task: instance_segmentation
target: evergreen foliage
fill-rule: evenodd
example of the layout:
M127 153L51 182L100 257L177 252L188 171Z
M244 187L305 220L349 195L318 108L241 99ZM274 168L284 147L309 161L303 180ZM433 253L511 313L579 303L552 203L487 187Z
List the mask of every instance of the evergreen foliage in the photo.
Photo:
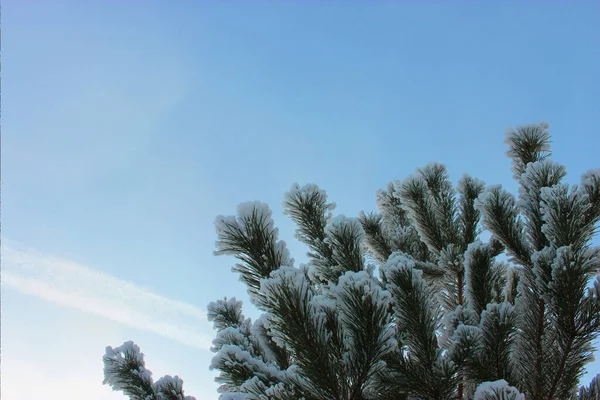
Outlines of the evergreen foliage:
M195 398L190 396L184 396L184 392L182 388L183 381L177 376L172 377L168 375L159 379L154 383L151 372L145 368L144 354L140 352L139 347L129 340L117 348L107 347L105 355L103 356L105 380L102 382L111 386L115 390L120 390L132 400L195 400Z
M212 349L215 353L211 368L219 371L221 399L300 399L313 400L421 399L426 400L465 399L589 400L599 398L599 374L588 387L576 388L586 365L593 357L592 341L600 334L600 250L590 244L600 219L600 170L584 173L580 185L570 186L562 182L566 168L550 160L550 136L545 123L509 129L505 137L514 177L520 185L518 199L500 186L486 186L468 174L462 177L454 189L444 165L431 163L403 181L392 182L375 196L379 213L361 213L357 219L332 215L334 205L317 185L293 185L283 201L284 211L297 225L296 237L309 247L308 263L295 268L283 241L279 241L269 208L263 203L242 203L236 216L217 217L217 254L233 255L239 262L232 268L246 285L251 301L264 314L254 322L242 315L241 302L227 298L209 304L208 316L217 332ZM136 345L126 343L122 349L106 349L104 381L134 399L184 399L178 377L153 382ZM482 238L483 229L492 235L486 243Z

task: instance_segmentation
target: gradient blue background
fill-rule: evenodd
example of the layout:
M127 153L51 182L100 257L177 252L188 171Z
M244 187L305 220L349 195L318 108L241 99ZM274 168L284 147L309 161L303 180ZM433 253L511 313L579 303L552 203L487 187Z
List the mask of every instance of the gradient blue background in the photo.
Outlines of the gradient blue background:
M550 123L555 160L568 166L568 182L576 183L584 170L600 167L598 152L600 145L600 2L445 2L229 1L4 1L2 5L2 236L82 264L160 294L204 309L208 302L226 295L247 299L243 286L230 271L234 259L213 256L215 215L233 213L239 201L260 200L270 204L280 232L298 263L304 261L306 249L293 239L293 226L281 211L282 194L295 182L320 184L347 216L374 209L374 191L432 161L444 162L455 181L466 171L491 184L502 184L517 193L502 140L506 127L545 120ZM13 391L24 365L40 376L69 382L69 374L82 374L80 391L102 398L125 398L101 386L103 347L131 339L140 343L155 374L180 374L189 393L200 399L217 398L208 365L212 353L184 346L157 335L125 327L7 289L2 291L3 398L10 399L10 393L35 393L36 379L22 392ZM44 390L47 399L71 399L57 384ZM600 363L594 363L585 379L600 371ZM247 305L247 315L258 315Z

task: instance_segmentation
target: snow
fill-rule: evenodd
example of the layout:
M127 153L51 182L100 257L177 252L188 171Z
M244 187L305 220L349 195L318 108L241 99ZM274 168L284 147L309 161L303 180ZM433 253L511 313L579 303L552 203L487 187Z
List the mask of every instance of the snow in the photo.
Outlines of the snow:
M495 316L497 315L500 323L505 324L513 319L514 311L514 307L511 303L507 302L500 303L491 303L487 305L485 310L481 314L480 326L483 330L491 321L494 325Z
M344 301L344 297L358 291L362 296L362 300L376 305L380 309L387 310L391 301L390 293L382 289L377 279L365 271L354 272L348 271L340 277L337 284L331 288L330 294L337 299L337 307L341 315L341 320L344 321L351 318L357 311L353 308L349 308L348 303ZM344 362L347 366L353 362L355 343L353 335L350 331L343 338L345 350L343 357ZM397 344L393 336L394 331L391 329L384 329L380 338L383 347L389 351Z
M466 293L466 297L470 308L474 307L473 306L473 299L471 295L472 284L473 282L472 276L473 272L473 267L474 263L479 256L486 253L489 255L489 247L485 244L483 244L480 240L476 240L468 245L467 249L464 255L464 268L467 288Z
M363 300L366 301L369 296L371 301L375 301L378 306L386 308L391 300L390 293L382 289L378 280L366 271L352 272L354 271L348 271L339 278L337 285L333 286L330 291L330 294L336 298L339 299L343 292L355 288L361 290L363 294ZM346 304L341 300L337 302L338 307L342 307ZM352 313L352 310L344 310L345 312Z
M458 305L455 309L448 312L443 315L439 332L440 333L437 339L439 347L446 348L451 344L451 340L460 322L459 315L463 314L462 313L462 306Z
M271 318L271 314L267 313L262 313L255 321L251 328L250 332L253 337L257 340L262 350L262 355L264 360L271 363L275 363L276 359L275 355L270 349L268 344L266 341L267 339L263 333L263 329L269 332L269 318Z
M249 395L242 393L225 393L220 396L219 400L245 400L250 398L250 395Z
M532 162L527 165L524 172L520 178L521 183L529 187L535 186L539 181L558 181L566 174L563 166L551 160L547 159L540 161Z
M452 271L459 273L463 270L464 257L460 248L454 244L450 244L445 248L441 250L439 256L438 265L445 267Z
M464 262L468 261L470 257L469 256L478 251L483 251L488 247L480 240L478 239L468 245L467 248L465 255L466 261Z
M272 213L268 204L258 201L252 201L250 202L246 202L240 203L237 207L237 214L240 219L250 219L254 215L261 219L264 219L268 227L273 227Z
M521 141L525 138L538 138L539 141L545 143L537 149L542 152L550 151L550 147L548 142L549 134L547 130L550 125L546 122L543 121L536 125L517 126L516 129L508 128L505 133L504 143L509 146L509 150L507 150L506 155L512 159L512 166L513 178L518 179L520 178L519 167L521 165L521 161L515 149L515 142Z
M270 302L280 297L282 294L287 292L298 293L302 296L307 296L310 301L310 284L306 277L305 273L296 268L287 266L284 266L270 273L270 277L265 279L261 279L260 284L260 289L267 300L267 304L264 304L268 311L273 311L274 304ZM279 332L270 330L273 334L272 338L275 343L285 348L289 348L288 344L280 337ZM275 317L280 318L281 316L275 314Z
M394 188L395 190L394 197L401 199L401 194L404 190L402 189L408 186L420 186L425 185L421 178L414 174L407 176L403 181L394 181ZM406 203L401 203L401 208L410 215L411 213L411 209Z
M511 386L504 380L498 380L493 382L483 382L478 386L474 396L474 400L525 400L525 396L518 391L517 389Z
M565 169L562 165L556 163L550 160L544 160L530 163L526 166L525 172L521 175L519 180L521 184L518 189L519 197L518 206L528 212L534 212L540 208L541 192L544 187L553 186L559 182L566 174Z
M216 217L215 222L216 231L219 239L216 243L216 253L235 255L236 253L229 250L224 244L221 239L227 237L236 230L240 230L244 234L248 234L246 227L249 222L255 217L261 222L266 229L273 230L274 237L277 238L277 231L274 227L274 223L272 217L272 213L268 205L265 203L254 201L239 204L237 208L237 216L226 216L220 215Z
M282 240L278 240L275 245L275 252L281 255L281 265L286 266L293 266L293 265L295 261L291 256L289 250L287 249L286 242Z
M183 380L177 376L171 377L170 375L166 375L155 382L154 387L155 391L158 395L159 399L172 399L173 397L168 395L167 393L177 396L178 400L197 400L191 396L186 396L184 397L180 395L183 391L182 384L183 386Z
M242 307L243 303L234 297L229 299L225 298L214 302L210 302L207 307L207 319L210 321L214 321L215 329L222 329L226 326L235 321L230 321L226 320L225 316L230 316L234 315L238 316L238 320L234 324L239 325L243 322Z
M460 324L454 331L450 340L445 344L450 346L448 346L448 354L452 356L457 354L461 354L469 349L461 348L461 344L468 343L472 343L477 341L481 336L481 330L479 327L470 325Z
M387 191L381 189L377 190L376 195L376 207L379 211L383 213L392 207L392 202L394 198L399 199L397 188L401 188L402 182L397 180L396 180L391 182L387 186Z
M343 230L347 229L357 234L357 240L362 241L364 234L362 226L358 218L348 217L342 214L341 214L329 219L329 220L325 228L326 235L330 235Z
M218 216L215 220L215 226L218 239L215 243L214 255L232 255L236 257L240 255L240 246L235 244L239 241L238 237L241 236L245 239L253 240L256 234L256 228L251 230L247 228L257 225L271 238L275 251L280 257L280 265L285 265L289 266L293 265L294 261L291 257L284 241L277 241L278 235L278 229L274 227L271 210L267 204L262 202L254 201L239 204L237 210L237 216Z
M568 183L562 183L564 184L559 184L552 187L546 187L541 189L541 198L543 202L542 204L546 203L549 204L554 202L558 198L569 195L569 190L570 188Z
M144 356L139 347L131 341L127 341L118 347L113 348L109 346L106 348L106 352L103 358L104 364L104 379L103 384L111 386L113 390L124 390L126 385L122 378L122 374L126 373L123 369L126 365L130 365L133 360L136 365L129 372L140 377L152 386L159 399L173 399L173 395L177 396L177 400L196 400L194 397L188 396L183 397L183 380L177 376L172 377L167 375L152 383L152 373L145 368Z
M124 386L120 376L119 371L123 366L127 365L130 361L135 360L137 368L131 370L131 372L138 375L143 379L152 383L152 372L145 368L144 356L139 347L131 341L127 341L120 346L115 348L108 346L105 350L105 354L103 358L104 366L104 377L103 384L107 384L115 390L123 390Z
M567 212L564 208L568 206L568 211L578 211L586 208L585 204L588 204L586 196L582 196L580 191L577 191L577 185L570 187L568 184L565 183L541 189L541 208L540 210L544 224L542 227L542 231L551 241L556 238L563 228L561 224L562 213ZM583 213L577 212L572 217L573 219L578 218L583 218Z
M457 184L457 191L460 193L465 193L466 189L467 189L467 185L473 187L477 187L481 189L482 191L485 186L485 182L479 179L473 177L466 173L464 173L458 181Z
M231 310L228 312L233 312L241 314L242 305L243 305L242 301L237 301L235 296L228 299L226 297L222 300L218 300L215 302L210 302L207 307L208 311L208 317L209 321L213 320L215 315L221 314L223 312L227 310Z
M338 279L338 284L334 286L331 290L332 294L338 294L346 287L362 287L367 294L371 292L371 288L373 279L366 271L352 272L354 271L347 271Z
M272 272L271 273L269 278L261 279L260 284L261 292L267 297L276 298L280 290L280 288L289 285L298 289L302 289L309 284L304 273L295 267L287 266L282 266L282 267Z
M320 188L315 184L309 183L302 186L301 187L298 183L294 183L288 192L284 193L284 203L283 201L284 214L290 214L287 210L287 203L295 203L297 198L305 199L317 196L325 201L326 201L327 197L326 191ZM337 205L335 203L326 203L326 210L333 211Z
M600 181L600 168L595 168L597 169L591 169L582 174L581 179L581 184L584 185L590 185L596 182Z
M223 346L221 350L214 356L209 367L209 370L220 369L220 366L232 366L240 364L249 368L253 371L253 375L257 376L261 375L262 376L281 377L281 371L276 366L268 364L259 359L255 358L247 351L236 345L229 344Z
M216 338L213 341L213 345L216 350L220 349L223 345L228 344L234 344L242 346L246 349L250 348L250 344L247 337L241 332L239 328L235 327L228 327L218 331Z
M415 268L415 262L405 254L398 251L391 254L388 259L386 263L379 268L379 270L381 277L388 276L395 270L402 270L406 268L409 268L413 270L413 281L420 280L422 275L422 271Z
M283 383L279 383L273 386L272 386L265 391L265 395L269 396L269 398L277 399L284 398L290 398L292 394L286 389L284 384Z
M329 296L333 294L329 291L329 295L315 295L311 300L311 304L314 308L315 312L323 312L327 310L334 310L336 307L336 302L334 298Z
M515 205L514 198L512 194L503 189L502 185L490 185L484 192L480 194L475 202L475 207L482 215L486 215L486 208L495 203L499 200L499 201L503 203L508 201L511 206Z

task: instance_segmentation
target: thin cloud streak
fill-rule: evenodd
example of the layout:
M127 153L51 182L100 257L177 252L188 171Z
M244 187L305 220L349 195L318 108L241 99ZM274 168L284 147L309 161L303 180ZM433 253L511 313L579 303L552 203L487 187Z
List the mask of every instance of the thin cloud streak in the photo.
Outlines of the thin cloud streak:
M212 340L204 333L211 330L204 311L191 305L163 297L143 288L68 260L58 258L35 251L2 238L2 285L28 295L32 295L50 302L99 316L109 320L166 337L192 347L209 350Z

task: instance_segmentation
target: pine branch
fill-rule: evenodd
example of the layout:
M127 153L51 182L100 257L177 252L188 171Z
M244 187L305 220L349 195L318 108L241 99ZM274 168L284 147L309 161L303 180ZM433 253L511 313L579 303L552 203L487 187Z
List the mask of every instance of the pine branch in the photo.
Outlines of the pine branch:
M297 225L296 236L299 240L309 246L311 251L308 255L314 264L321 268L326 268L333 265L333 254L332 250L325 242L325 228L329 219L331 218L331 212L335 207L335 203L327 203L327 196L324 190L313 184L308 184L301 187L297 184L294 184L289 191L285 193L283 202L284 214L289 215Z
M545 371L545 366L552 366L553 356L551 351L553 339L550 329L551 325L547 315L547 305L544 299L545 289L549 283L554 253L551 249L547 248L542 251L534 253L532 257L532 267L523 269L521 273L518 288L518 300L516 304L518 332L515 339L514 358L514 366L522 389L533 400L540 400L545 399L549 389L550 375L549 371Z
M445 165L434 163L418 170L418 173L425 183L429 191L429 195L434 199L434 208L439 225L441 229L445 245L458 244L458 230L456 224L456 212L455 191L449 179Z
M484 190L484 183L466 174L458 181L457 190L460 195L459 204L458 224L461 237L461 242L464 249L478 237L478 226L480 218L480 212L475 207L475 202L478 197Z
M382 226L382 216L374 213L367 214L361 213L359 216L359 220L365 233L365 243L373 258L380 264L385 263L387 259L392 252L392 250L388 240L384 234Z
M499 255L505 251L505 246L496 237L492 235L489 240L488 243L489 248L491 253L489 254L493 257L495 257Z
M439 323L439 317L435 312L436 307L433 301L432 291L421 278L421 272L413 268L411 259L397 257L399 258L389 260L385 272L388 282L388 288L394 299L393 307L399 331L405 332L405 343L410 350L411 357L420 364L427 367L432 367L438 358L439 354L435 332Z
M392 227L406 227L411 225L406 212L402 206L400 198L400 192L399 188L403 185L399 182L392 182L387 185L387 190L378 190L376 193L376 203L377 209L381 212L384 217L384 222Z
M283 371L288 369L292 365L291 356L288 350L283 346L278 345L273 339L271 334L267 326L269 323L270 315L265 313L260 318L256 320L252 329L253 336L257 339L263 352L265 361L271 362L278 366L279 369Z
M438 345L442 348L447 350L451 353L450 349L454 346L455 340L455 335L461 326L474 327L477 325L477 321L479 317L474 314L471 309L459 305L453 310L444 314L438 332L439 333L438 340Z
M226 298L218 300L215 302L210 302L207 308L207 319L213 323L213 327L218 331L231 327L237 328L243 323L244 319L242 312L242 301L237 301L235 297L229 299Z
M384 264L391 252L400 251L411 256L416 260L424 262L431 261L431 255L426 244L422 241L417 231L408 216L400 199L401 182L393 182L387 185L387 190L378 190L376 197L377 207L381 214L381 227L382 233L389 244L391 251L383 261Z
M510 386L504 379L491 382L485 382L478 386L474 396L474 400L524 400L525 396L519 392L517 388Z
M476 206L482 214L482 220L484 227L490 231L506 248L510 256L520 265L527 266L531 264L530 259L531 251L527 242L523 234L523 225L519 219L514 197L499 186L494 186L487 189L487 191L479 197Z
M413 260L414 262L414 267L419 270L423 272L423 277L427 280L433 283L438 283L446 275L446 271L441 267L431 262L425 262L417 260ZM395 253L398 254L403 254L401 253ZM406 256L410 258L407 254Z
M481 333L480 341L481 346L475 359L471 361L471 373L473 378L479 381L493 381L501 379L505 379L509 382L514 382L515 378L513 368L510 357L516 331L515 324L517 316L512 306L506 303L502 304L489 304L481 316L481 320L479 327Z
M587 224L596 225L600 220L600 169L595 170L591 170L582 175L581 180L580 190L587 196L587 200L590 206L584 218L584 223Z
M554 325L559 339L557 348L558 358L557 369L552 379L547 399L551 400L556 395L561 398L567 396L576 385L584 366L590 359L590 351L589 344L600 333L599 314L588 315L582 307L589 276L600 266L600 252L588 249L576 254L570 247L562 247L557 250L557 255L552 266L552 280L549 285L547 300L549 310L554 320ZM578 325L589 326L584 332L578 330Z
M373 390L374 395L371 399L387 399L410 400L414 399L425 400L448 400L457 398L454 388L456 385L456 381L453 376L454 369L442 360L438 366L432 370L423 370L412 360L408 357L408 353L406 349L400 349L385 359L386 365L385 369L377 373Z
M504 301L514 305L518 294L518 287L520 276L520 269L513 267L508 269L507 278L507 282L504 289Z
M527 236L534 250L539 251L549 244L548 240L542 231L544 222L540 204L542 197L541 193L544 188L551 187L560 183L561 180L566 174L565 168L561 165L554 163L549 160L545 160L528 164L524 172L519 179L521 186L519 190L520 195L519 206L525 218L524 228Z
M267 388L281 381L281 371L274 367L253 356L250 352L237 345L231 344L223 346L217 354L213 357L210 368L212 370L218 370L222 373L214 379L223 385L219 389L220 392L238 391L243 391L243 385L255 377L261 380Z
M244 203L238 206L238 216L218 217L215 222L218 238L215 255L232 255L242 262L233 266L233 271L240 273L240 278L247 285L251 300L255 303L259 303L262 296L260 292L260 280L268 277L271 272L282 266L291 266L293 262L283 241L277 241L278 230L273 226L273 221L271 217L271 211L266 204L256 202L252 203Z
M475 372L470 371L477 367L472 365L474 361L478 361L477 356L482 350L482 333L479 327L461 323L457 323L453 330L450 326L448 330L451 335L447 340L448 344L448 349L447 356L464 375L467 380L479 380L479 374Z
M447 245L440 223L437 217L435 201L430 194L425 181L416 177L410 177L403 182L399 192L402 202L402 206L406 210L422 241L427 244L429 250L437 254Z
M456 245L450 244L439 253L438 265L438 269L444 272L444 278L436 281L435 282L437 288L442 290L438 292L438 296L442 301L442 305L446 312L453 310L460 305L462 306L465 301L465 283L464 256L460 247Z
M195 398L190 396L185 396L182 386L184 381L177 376L173 377L168 375L159 379L154 383L152 377L152 372L145 368L144 354L141 352L139 347L131 341L127 341L117 348L107 347L105 355L103 356L104 370L104 379L103 384L107 384L115 391L121 391L132 400L195 400Z
M411 382L414 386L414 380L411 379L411 375L415 372L408 364L403 351L404 346L401 342L400 334L397 329L393 326L398 344L390 353L386 354L383 358L387 366L383 369L379 370L375 376L372 388L373 398L406 400L408 399L411 392ZM417 387L412 392L421 388Z
M529 163L545 160L550 154L550 135L547 129L549 125L544 122L537 124L532 124L524 126L520 126L515 129L507 129L505 136L505 143L510 147L506 154L512 159L512 164L513 178L519 180Z
M332 360L328 348L327 343L331 335L326 326L326 319L324 313L318 311L312 301L314 297L309 282L301 271L290 267L283 267L272 274L271 278L263 281L261 288L265 295L265 301L263 305L272 315L270 323L274 341L290 349L294 355L294 361L303 377L303 390L312 394L314 398L329 399L341 399L341 389L338 385L338 376L340 369L336 360Z
M115 391L121 391L133 400L144 400L149 397L153 398L155 395L153 384L152 373L145 368L144 354L140 352L140 348L130 340L119 347L113 348L108 346L103 357L104 367L104 379L103 384L108 384Z
M326 236L325 241L332 250L332 261L335 263L327 269L323 269L320 273L322 277L331 282L336 282L340 275L348 271L358 272L364 269L362 246L364 234L362 227L358 219L354 218L348 218L342 215L338 215L330 220L325 229Z
M196 400L190 396L185 396L182 386L183 384L183 380L177 376L172 377L167 375L156 381L154 386L157 400Z
M256 389L258 382L248 383L259 375L261 384L267 388L280 382L282 370L286 369L289 365L289 359L286 351L275 344L264 326L266 314L253 324L250 319L244 319L241 309L243 303L234 299L224 299L209 303L207 314L209 321L213 321L215 327L218 331L211 350L216 353L210 368L221 371L216 381L222 384L220 388L220 392L242 391L246 392L250 388Z
M394 364L396 371L395 378L402 378L402 382L406 385L405 393L429 399L437 399L448 398L455 390L454 369L448 366L445 361L441 359L441 351L437 343L436 331L441 321L432 291L421 277L421 272L414 268L414 263L409 258L398 256L389 259L383 271L388 282L387 287L392 296L395 321L398 331L402 332L403 344L406 350L406 360ZM385 380L385 373L378 380Z
M583 248L591 238L594 231L594 220L589 218L591 206L588 197L583 195L581 191L576 190L576 187L570 190L568 185L564 184L548 188L543 188L541 195L541 210L544 220L544 224L542 230L550 242L557 248L570 245L575 251Z
M467 293L468 305L478 317L490 302L491 304L495 299L495 291L499 285L499 281L504 277L505 271L500 264L494 264L489 246L483 245L479 240L470 244L465 254L465 270Z
M343 360L346 365L347 377L350 399L364 399L366 393L372 385L372 377L385 366L382 359L396 346L392 336L394 332L390 327L390 321L391 317L388 311L390 304L389 294L381 289L379 282L365 271L356 273L348 272L341 277L338 285L331 290L335 297L341 323L345 333L344 344L345 352Z
M212 343L211 351L217 353L226 345L234 345L253 353L253 357L261 352L256 350L250 340L249 334L250 328L250 321L249 319L239 327L228 327L218 331L216 337Z
M250 319L246 319L239 327L227 327L219 331L213 343L212 351L216 353L212 360L210 370L220 370L219 376L215 380L223 385L218 389L222 392L239 391L245 391L244 386L255 377L259 377L260 381L267 387L277 384L281 381L282 371L275 358L268 350L255 331Z
M593 378L588 387L582 386L580 387L579 391L571 396L570 400L597 400L600 396L600 373Z

